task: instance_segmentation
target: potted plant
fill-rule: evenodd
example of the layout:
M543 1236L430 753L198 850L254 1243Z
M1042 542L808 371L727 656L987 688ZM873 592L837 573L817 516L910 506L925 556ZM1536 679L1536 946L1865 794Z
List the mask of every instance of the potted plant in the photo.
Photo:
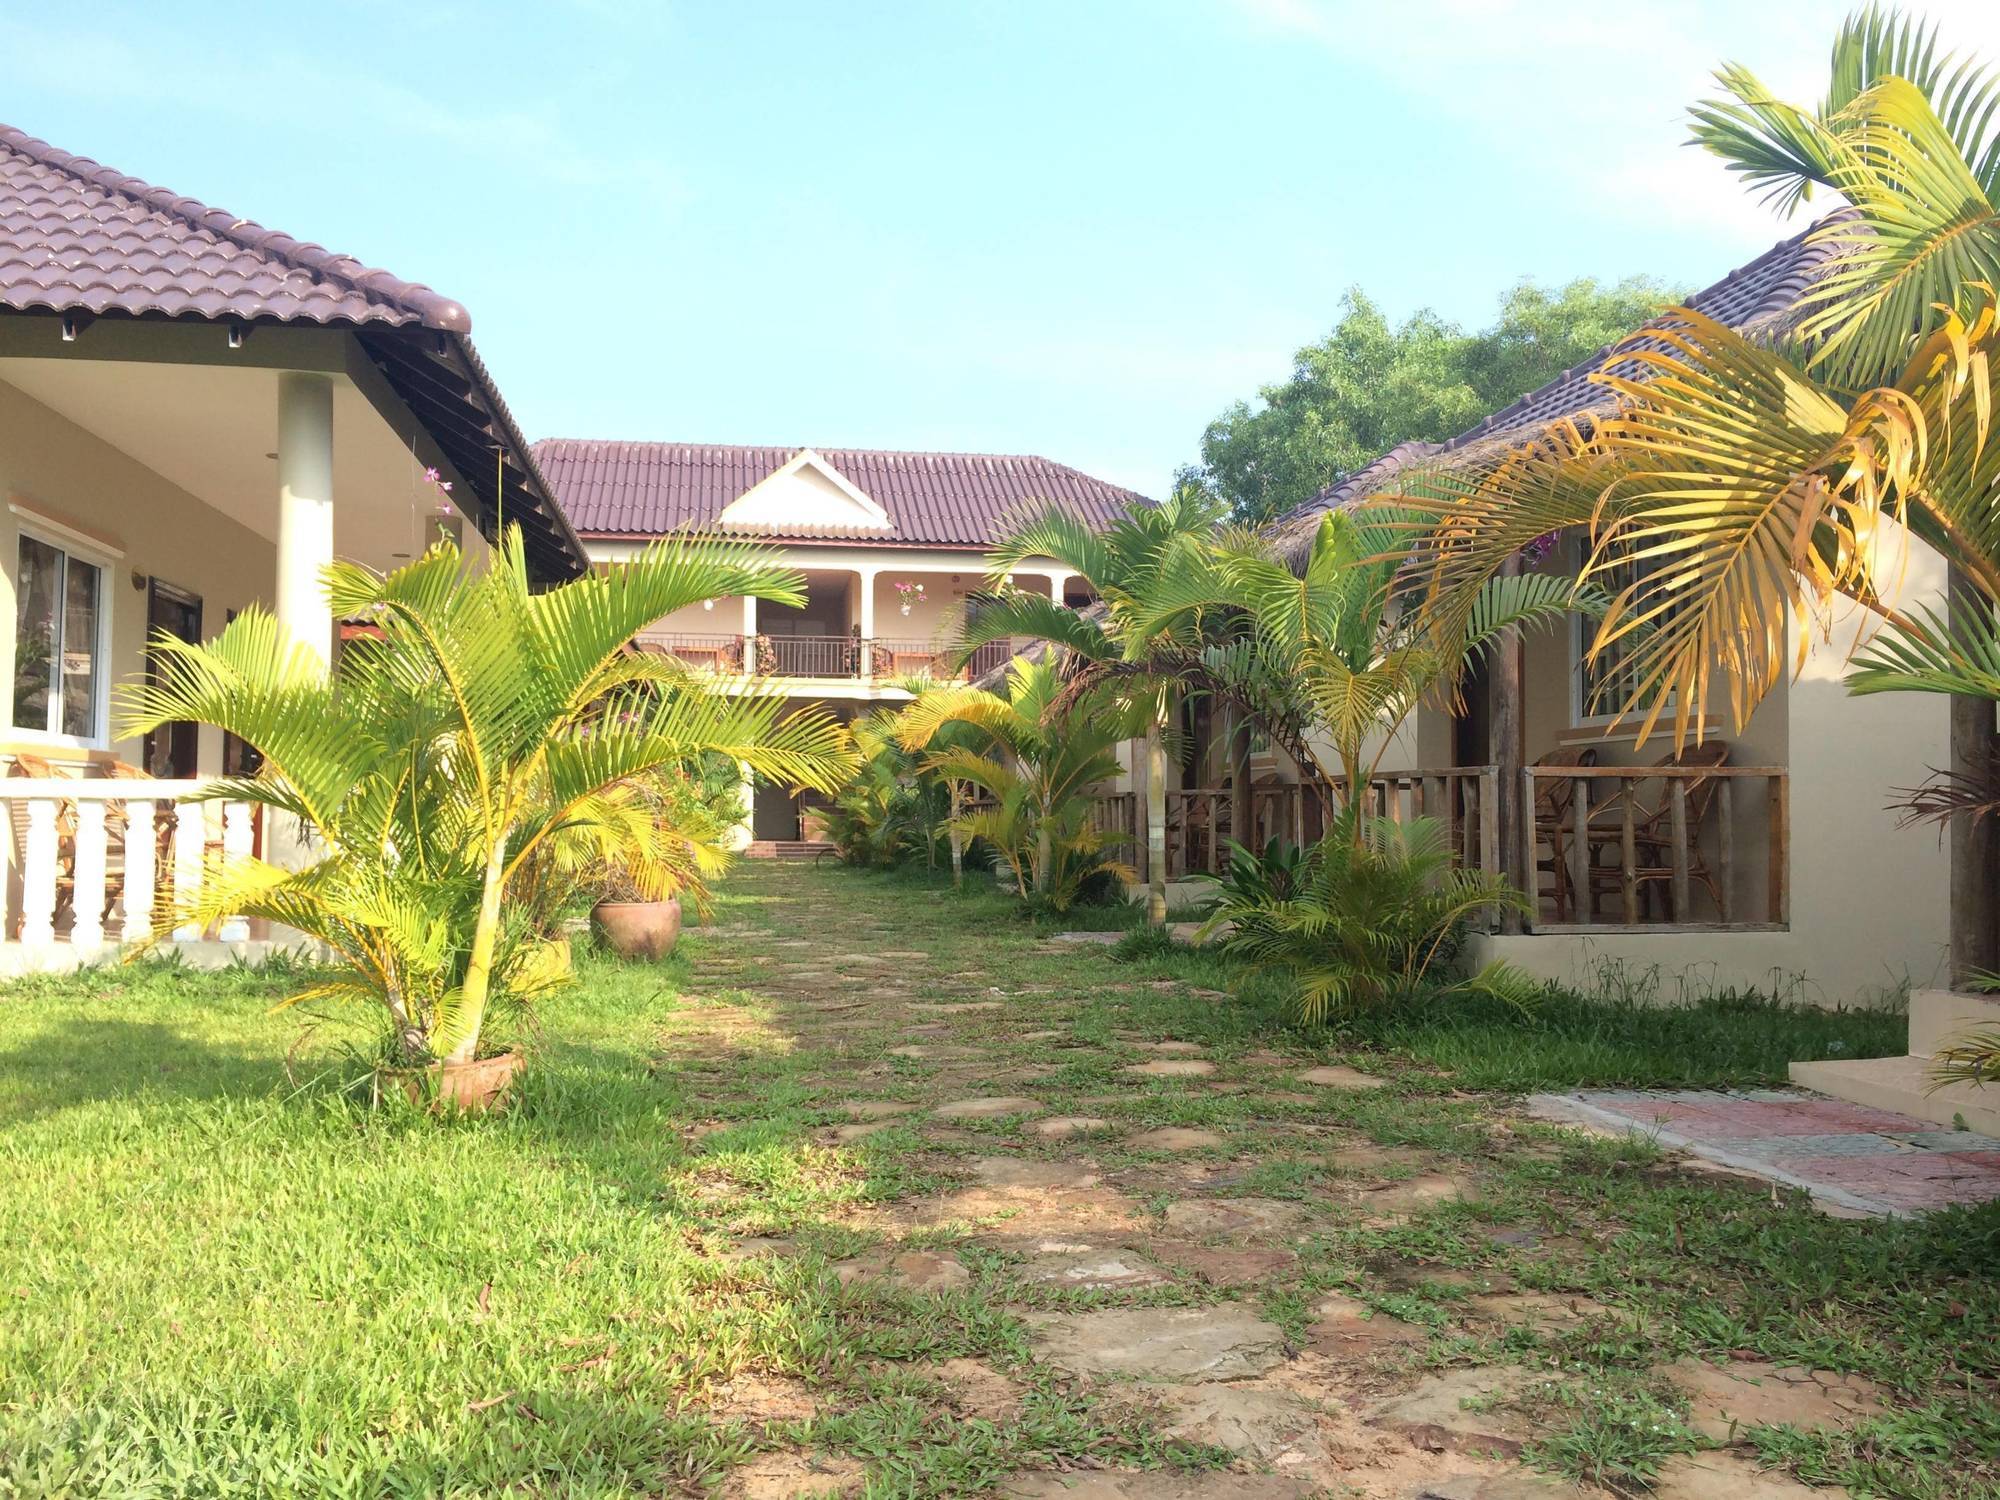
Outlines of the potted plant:
M922 582L896 581L893 586L899 596L899 607L901 615L906 616L911 614L913 604L923 601L926 596Z
M602 942L621 958L661 960L675 951L682 924L682 906L677 896L653 897L626 870L613 870L600 879L598 898L591 907L592 927Z

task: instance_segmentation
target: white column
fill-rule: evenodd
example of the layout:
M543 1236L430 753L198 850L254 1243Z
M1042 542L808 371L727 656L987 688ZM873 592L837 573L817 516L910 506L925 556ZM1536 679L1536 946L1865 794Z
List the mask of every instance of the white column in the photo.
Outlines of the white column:
M755 788L753 771L747 762L738 762L740 795L743 806L743 820L732 832L728 842L732 849L739 851L747 847L754 840L754 802Z
M107 871L106 811L103 801L78 798L74 872L72 944L80 949L96 948L104 942L103 918Z
M875 600L877 569L863 567L859 572L859 628L862 642L860 656L860 673L864 681L872 682L874 678L873 661L873 640L875 636Z
M279 378L278 417L279 513L276 594L276 617L295 639L311 647L324 663L332 660L333 624L321 574L334 559L333 474L333 388L330 376L305 372L283 372Z
M225 869L233 869L249 859L255 846L250 804L231 801L223 804L222 860ZM249 939L249 926L247 920L240 916L233 916L220 923L217 936L224 942L239 942Z
M1064 589L1069 578L1075 575L1069 570L1056 570L1049 574L1049 578L1051 597L1056 603L1063 603Z
M203 863L206 850L205 804L178 800L171 806L174 818L172 879L177 916L194 901L202 882ZM176 940L198 940L204 935L202 925L191 921L184 921L174 928L173 935Z
M56 802L51 798L35 797L26 802L26 829L24 839L22 884L23 900L20 939L24 944L49 943L54 941L53 921L56 907L58 846Z
M156 847L157 832L154 801L135 799L126 803L126 826L122 937L125 943L145 942L152 935L151 916L156 884Z
M757 674L757 652L755 639L757 632L757 597L747 595L742 599L743 671L746 676Z

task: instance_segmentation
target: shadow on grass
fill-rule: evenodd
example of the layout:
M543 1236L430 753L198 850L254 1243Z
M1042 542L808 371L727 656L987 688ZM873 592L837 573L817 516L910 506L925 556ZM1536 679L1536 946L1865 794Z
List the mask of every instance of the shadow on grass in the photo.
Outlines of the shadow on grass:
M201 1037L168 1023L70 1011L52 1015L28 1035L0 1050L0 1123L19 1123L92 1103L144 1095L199 1099L268 1093L285 1080L277 1058Z

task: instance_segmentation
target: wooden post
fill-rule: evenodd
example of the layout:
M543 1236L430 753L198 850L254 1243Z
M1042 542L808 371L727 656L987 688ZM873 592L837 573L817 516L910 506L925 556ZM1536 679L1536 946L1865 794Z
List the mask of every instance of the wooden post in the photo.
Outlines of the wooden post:
M1967 813L1949 819L1950 982L1954 989L1967 989L1980 975L2000 972L2000 925L1996 925L1996 904L2000 904L2000 819L1976 820ZM1950 750L1949 770L1955 779L1980 785L1992 777L1996 766L1995 704L1991 699L1955 696L1949 698ZM1986 618L1990 608L1978 587L1958 567L1950 571L1949 610L1955 621L1971 615Z
M1678 924L1690 921L1689 842L1689 825L1687 809L1686 778L1671 775L1668 779L1670 802L1670 830L1672 845L1672 883L1673 917Z
M1254 852L1261 852L1261 843L1257 836L1251 764L1251 725L1247 716L1232 708L1225 719L1227 739L1227 765L1232 807L1232 835L1237 843Z
M1532 829L1523 826L1532 816L1532 801L1523 804L1522 705L1522 663L1519 630L1510 628L1496 637L1486 657L1489 760L1498 768L1496 817L1499 845L1509 866L1502 872L1517 890L1532 892ZM1511 933L1522 931L1522 914L1510 907L1502 912L1502 930ZM1501 576L1518 576L1521 564L1517 554L1501 566Z
M1629 925L1637 925L1639 921L1635 819L1635 787L1629 783L1621 788L1621 889L1625 922Z
M1769 782L1768 829L1769 844L1768 865L1768 920L1781 925L1789 925L1788 835L1789 797L1788 773L1779 773L1771 777Z
M1589 842L1590 780L1579 776L1573 780L1572 813L1572 876L1574 909L1573 920L1588 923L1593 913L1593 903L1590 888L1591 855Z
M1717 888L1720 920L1726 924L1732 922L1735 906L1734 881L1733 787L1735 778L1719 775L1715 780L1715 794L1718 818L1717 827Z

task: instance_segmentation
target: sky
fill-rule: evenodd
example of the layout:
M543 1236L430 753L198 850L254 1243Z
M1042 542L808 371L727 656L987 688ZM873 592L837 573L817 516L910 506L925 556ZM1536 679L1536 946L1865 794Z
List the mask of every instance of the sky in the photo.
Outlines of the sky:
M1479 327L1514 282L1643 276L1702 286L1790 231L1686 140L1686 113L1723 60L1745 63L1783 96L1816 101L1844 0L1199 0L785 0L545 0L479 4L416 0L38 6L0 0L0 56L9 59L5 121L68 150L439 289L471 310L474 338L527 435L1038 453L1158 496L1218 411L1286 374L1293 350L1330 328L1344 290L1358 285L1398 319L1423 306ZM2000 7L1984 0L1929 4L1947 45L2000 60Z

